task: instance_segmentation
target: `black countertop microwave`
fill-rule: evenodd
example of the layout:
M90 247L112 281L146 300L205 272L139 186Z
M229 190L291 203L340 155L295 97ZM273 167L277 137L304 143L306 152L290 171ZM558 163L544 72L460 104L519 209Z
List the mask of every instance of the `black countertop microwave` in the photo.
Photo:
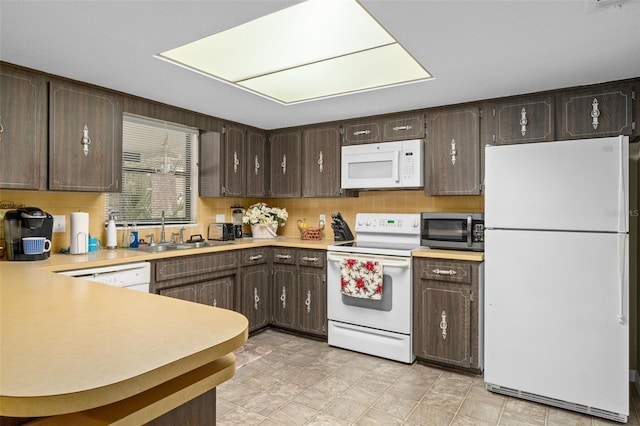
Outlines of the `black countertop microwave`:
M431 248L454 249L459 250L484 251L484 213L449 213L423 212L421 215L421 245Z

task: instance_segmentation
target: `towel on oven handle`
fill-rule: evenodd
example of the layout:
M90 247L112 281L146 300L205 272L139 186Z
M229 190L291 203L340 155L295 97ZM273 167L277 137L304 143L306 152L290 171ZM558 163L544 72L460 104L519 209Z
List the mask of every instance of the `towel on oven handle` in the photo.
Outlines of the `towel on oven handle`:
M341 260L340 264L341 276L341 292L346 295L352 297L376 300L382 299L383 281L383 275L382 266L378 261L372 260L362 260L351 258L346 258Z

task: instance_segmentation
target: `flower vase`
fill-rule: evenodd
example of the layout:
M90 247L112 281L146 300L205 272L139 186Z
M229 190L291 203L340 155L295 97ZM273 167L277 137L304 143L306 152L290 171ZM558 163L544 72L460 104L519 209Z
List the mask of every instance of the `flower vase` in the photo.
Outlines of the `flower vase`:
M252 233L252 238L261 239L273 239L277 237L277 233L278 225L277 223L272 223L270 224L255 224L251 225Z

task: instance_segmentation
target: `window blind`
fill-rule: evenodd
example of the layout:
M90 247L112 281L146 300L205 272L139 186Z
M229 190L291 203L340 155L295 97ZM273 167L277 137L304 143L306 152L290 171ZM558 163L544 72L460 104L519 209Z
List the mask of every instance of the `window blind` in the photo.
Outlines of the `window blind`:
M185 224L196 223L195 200L197 189L197 156L198 130L180 125L133 115L125 114L123 120L123 160L122 193L107 193L105 204L105 221L110 211L115 211L118 224L156 225L160 223L163 210L165 214L165 224Z

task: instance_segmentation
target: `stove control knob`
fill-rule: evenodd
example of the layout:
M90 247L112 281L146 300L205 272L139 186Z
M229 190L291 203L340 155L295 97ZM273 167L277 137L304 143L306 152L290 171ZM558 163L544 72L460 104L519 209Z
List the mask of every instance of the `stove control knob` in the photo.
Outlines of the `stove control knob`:
M358 222L358 225L361 226L364 224L363 218L362 220L361 218Z
M419 219L415 219L413 225L414 229L415 228L419 227L420 223Z
M371 226L371 219L369 218L367 218L366 226Z

